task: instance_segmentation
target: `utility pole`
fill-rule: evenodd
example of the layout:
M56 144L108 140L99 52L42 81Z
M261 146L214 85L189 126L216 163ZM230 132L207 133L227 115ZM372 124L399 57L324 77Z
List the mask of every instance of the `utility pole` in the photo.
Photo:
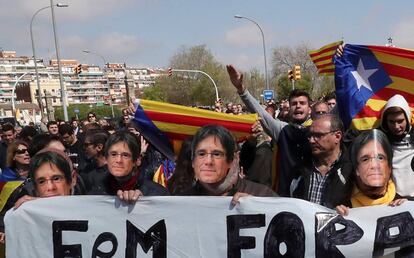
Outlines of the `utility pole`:
M130 102L130 97L129 88L128 79L126 67L126 63L124 63L124 71L125 75L124 78L124 82L126 90L126 105L129 106Z

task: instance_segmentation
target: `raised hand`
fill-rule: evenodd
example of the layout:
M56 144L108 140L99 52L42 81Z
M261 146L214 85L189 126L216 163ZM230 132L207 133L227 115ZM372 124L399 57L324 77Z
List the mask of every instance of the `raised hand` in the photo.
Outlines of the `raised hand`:
M243 84L243 74L236 70L234 66L232 65L226 65L227 71L229 75L231 81L234 86L237 90L238 93L241 94L245 91L245 88Z

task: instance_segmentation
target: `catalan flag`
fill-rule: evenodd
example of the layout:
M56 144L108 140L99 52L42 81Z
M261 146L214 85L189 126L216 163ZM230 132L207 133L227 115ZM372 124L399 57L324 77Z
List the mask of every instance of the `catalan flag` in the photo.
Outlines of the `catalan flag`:
M345 126L360 130L370 129L378 126L380 121L381 111L388 99L396 94L402 95L407 101L412 109L414 106L414 51L412 50L383 46L349 45L344 46L344 52L342 57L335 57L335 78L336 92L339 112L344 122Z
M335 67L332 59L335 54L336 50L339 45L343 44L343 41L339 41L324 46L317 50L315 50L309 51L309 56L310 54L311 59L317 68L319 74L332 75L334 74Z
M138 107L135 114L135 120L143 131L142 132L149 142L162 152L160 148L167 152L171 149L171 143L174 147L174 150L177 152L180 146L181 141L192 135L194 135L199 128L205 125L212 124L222 125L232 132L238 140L243 140L250 134L252 124L257 120L257 114L241 115L233 115L195 108L161 102L140 99ZM171 153L169 153L169 156L170 160Z

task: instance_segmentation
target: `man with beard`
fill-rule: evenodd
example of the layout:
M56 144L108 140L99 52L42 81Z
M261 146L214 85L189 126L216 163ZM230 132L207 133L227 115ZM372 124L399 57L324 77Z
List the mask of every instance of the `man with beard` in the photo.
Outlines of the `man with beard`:
M297 177L293 172L293 168L303 163L304 158L310 154L309 144L306 137L307 127L311 122L310 117L311 110L310 105L310 98L308 93L302 90L293 90L289 96L289 103L290 107L289 114L289 123L281 121L272 117L249 92L243 83L243 74L238 71L231 65L227 65L227 70L232 83L244 103L250 112L258 113L262 119L261 122L266 133L276 142L278 147L277 164L276 182L274 182L274 189L277 189L278 194L283 197L290 197L290 186L293 179Z
M296 169L297 173L300 176L292 181L291 188L293 192L292 196L325 206L329 208L334 208L340 204L348 203L350 198L353 184L352 175L352 166L345 148L341 143L343 127L341 120L336 115L323 115L315 120L309 128L308 138L312 154L310 158L301 166Z

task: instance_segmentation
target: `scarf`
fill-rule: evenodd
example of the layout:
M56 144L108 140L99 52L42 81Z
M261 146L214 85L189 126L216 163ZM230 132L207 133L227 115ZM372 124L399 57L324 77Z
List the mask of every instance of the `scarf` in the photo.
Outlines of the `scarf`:
M386 192L384 196L376 199L372 199L361 192L357 186L355 184L354 186L351 198L352 207L354 208L358 207L369 206L377 205L388 204L393 201L396 195L396 191L395 186L392 180L390 179L388 183Z
M112 176L110 178L110 188L113 193L115 193L119 190L125 191L138 189L136 187L139 175L138 171L137 173L133 174L127 181L121 184ZM131 172L134 173L134 172L135 171Z

